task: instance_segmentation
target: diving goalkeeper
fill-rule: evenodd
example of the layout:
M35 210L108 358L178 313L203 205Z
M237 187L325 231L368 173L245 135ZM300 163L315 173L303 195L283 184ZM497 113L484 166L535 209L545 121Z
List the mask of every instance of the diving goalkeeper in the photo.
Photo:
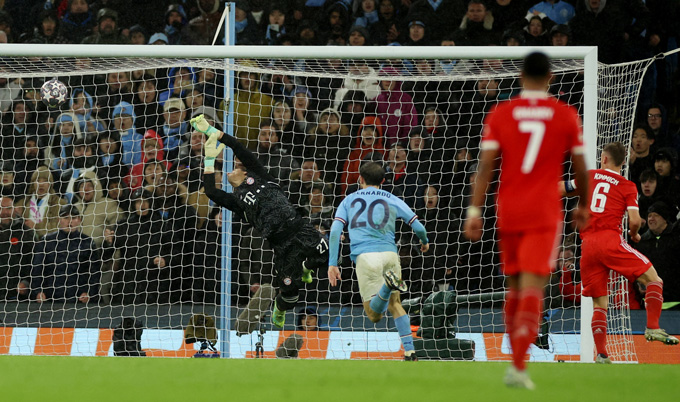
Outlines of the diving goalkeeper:
M209 137L204 146L204 182L206 195L215 203L232 211L256 229L267 239L274 249L274 269L276 274L274 286L281 290L275 300L272 315L272 324L282 328L285 321L285 311L293 308L298 300L300 288L312 281L311 271L327 264L329 247L325 238L306 220L300 217L275 179L259 161L256 156L233 137L225 134L210 125L203 116L200 115L190 120L193 128ZM234 187L231 194L215 188L214 164L217 157L223 150L226 145L232 149L236 158L233 171L227 174L228 181Z

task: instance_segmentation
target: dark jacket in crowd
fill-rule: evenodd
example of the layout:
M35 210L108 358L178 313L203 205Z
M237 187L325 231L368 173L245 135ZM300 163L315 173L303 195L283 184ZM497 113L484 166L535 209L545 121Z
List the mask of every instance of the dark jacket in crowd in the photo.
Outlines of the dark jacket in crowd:
M642 236L640 242L633 245L649 259L664 282L663 291L664 302L676 301L680 302L680 254L677 253L680 248L680 222L674 224L668 224L665 230L658 235L648 231Z
M31 266L34 244L35 235L33 230L24 225L22 218L15 218L9 226L5 228L0 225L0 300L17 299L27 298L27 294L24 298L17 294L17 288L20 281L30 282Z
M86 293L92 298L97 295L100 281L100 274L101 260L99 250L95 248L93 240L79 231L69 232L60 230L49 234L36 244L31 277L31 284L32 298L41 292L45 294L48 300L75 301L81 294Z

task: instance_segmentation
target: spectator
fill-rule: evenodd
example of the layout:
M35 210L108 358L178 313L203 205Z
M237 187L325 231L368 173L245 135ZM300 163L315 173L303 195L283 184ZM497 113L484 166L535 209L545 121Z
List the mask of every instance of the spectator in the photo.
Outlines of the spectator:
M347 43L350 46L368 46L372 45L372 43L369 32L364 26L355 25L350 28Z
M464 19L466 7L463 1L439 1L417 0L410 6L408 14L408 20L411 21L417 19L427 22L432 29L430 33L432 40L438 41L448 33L450 32L452 26L458 26ZM470 10L469 6L472 2L468 4L467 10ZM483 10L486 11L486 5ZM498 43L497 39L494 43ZM476 2L481 4L481 1Z
M108 198L115 201L120 209L125 212L130 211L130 193L129 189L125 184L122 178L116 177L108 179L107 188L104 189L105 195Z
M130 44L137 45L146 45L148 42L148 36L147 32L143 26L137 24L130 27L129 32L130 40Z
M323 184L314 184L311 189L311 190L307 195L307 201L304 205L304 215L313 221L318 220L324 221L333 219L333 206L324 193L325 187Z
M118 24L118 12L112 9L106 8L102 8L97 13L97 32L83 39L82 43L87 44L128 44L129 42L128 38L121 33Z
M386 160L386 181L388 181L403 195L403 199L410 208L415 209L423 208L423 196L425 189L416 173L410 173L407 169L407 155L405 147L395 143L389 150Z
M10 80L4 77L0 77L0 112L4 113L11 108L13 101L20 96L21 92L21 86L19 80L14 79Z
M96 176L96 165L97 159L94 147L92 143L83 138L73 140L72 154L69 158L69 162L70 168L62 173L59 179L59 185L58 192L64 195L69 202L71 202L76 191L74 187L76 180L84 174L88 172L93 172Z
M258 159L267 169L272 176L278 179L279 185L283 188L287 188L290 178L291 172L299 169L299 164L289 155L285 149L282 149L279 140L280 134L273 122L269 119L265 119L260 121L260 128L258 136L258 142L257 155Z
M671 202L670 206L677 209L680 204L680 178L677 174L677 169L678 157L673 148L661 148L654 154L654 167L658 175L657 189L656 192L662 197Z
M169 41L167 37L164 33L156 32L150 38L148 44L151 45L168 45Z
M648 208L653 204L659 201L663 202L667 205L672 205L672 199L667 196L661 196L657 190L659 178L657 173L653 169L649 169L642 172L639 177L641 189L638 201L640 212L640 217L646 221ZM644 225L639 231L639 233L644 234L648 229L648 225Z
M7 160L16 160L22 152L23 145L27 137L37 135L37 127L35 115L33 111L32 102L21 99L17 99L12 104L10 108L2 117L2 128L0 132L2 152L0 155L0 159Z
M202 184L202 180L198 179L195 184L192 182L185 186L188 192L186 204L196 210L197 220L197 225L196 229L200 229L204 228L209 220L212 207L212 203L208 196L205 193L205 188ZM218 166L215 171L215 182L217 187L220 188L223 176L222 173L222 169ZM197 185L201 187L195 190L191 189ZM182 184L178 178L178 185ZM179 164L183 164L181 160Z
M333 109L329 108L322 111L319 115L317 125L307 136L305 141L304 156L305 159L312 158L316 160L320 169L323 173L323 180L328 182L335 183L340 173L339 170L341 165L347 157L349 153L349 146L351 139L348 128L340 123L340 117L338 112Z
M36 20L36 24L32 32L23 34L20 38L20 42L26 43L57 44L63 44L68 43L68 39L59 34L59 28L60 22L55 11L51 10L42 10Z
M574 45L579 45L598 46L598 60L603 63L612 64L623 61L623 47L620 45L625 34L623 20L617 13L615 7L602 0L583 0L584 8L579 10L569 23L573 33Z
M677 268L680 263L678 252L680 248L680 224L674 220L677 212L663 202L656 202L649 207L647 222L650 230L641 236L641 240L637 243L636 248L649 258L660 276L664 275L663 297L664 303L677 304L680 300L680 279Z
M198 84L182 91L182 95L185 105L187 109L188 115L194 115L196 110L201 107L204 107L205 101L204 89L202 85Z
M279 44L282 38L288 35L290 28L286 21L287 19L288 8L284 2L280 1L274 1L269 4L265 17L267 24L265 28L265 36L264 45L274 45Z
M292 108L284 101L276 101L272 109L271 118L272 123L277 131L280 133L280 145L291 155L293 146L296 140L301 141L296 139L295 127L295 122L292 117Z
M416 19L409 22L408 27L408 39L404 43L404 45L409 46L420 46L429 45L429 33L427 28L425 22L421 20Z
M459 241L461 220L458 215L453 212L448 204L447 198L441 196L437 185L429 185L422 195L422 199L419 203L422 207L416 211L420 221L426 227L430 243L430 250L424 253L404 245L414 244L408 241L414 241L412 232L400 240L402 247L401 256L408 261L408 273L411 285L410 294L414 297L425 296L433 291L448 289L448 284L453 280L453 287L456 288L455 277L459 273L455 272L457 255L455 248Z
M420 126L412 128L408 141L408 150L407 155L409 172L417 174L420 180L429 184L439 184L441 177L443 158L443 151L434 152L432 145L432 140L426 128Z
M80 231L81 218L80 213L76 207L71 205L66 205L59 210L59 230L46 235L41 241L36 244L33 261L33 268L31 276L31 292L37 302L53 301L78 302L85 304L95 300L98 295L101 259L99 252L91 238Z
M358 183L359 175L359 168L362 161L370 154L374 153L379 153L381 157L385 155L385 150L383 146L383 126L381 120L374 116L365 116L359 127L358 134L354 147L350 153L348 158L344 163L343 173L341 177L341 195L347 194L348 186Z
M120 178L127 176L129 169L122 161L122 146L117 132L104 132L97 137L97 147L96 154L97 156L96 169L98 177L102 182L103 187L106 188L109 179L117 177Z
M547 46L549 41L548 35L547 34L548 30L546 25L549 21L545 14L532 14L530 13L526 15L527 24L524 28L525 42L526 46Z
M374 108L369 105L363 91L350 90L345 93L341 104L338 110L341 115L341 123L349 127L353 137L357 137L361 123L367 114L369 114L374 111Z
M25 186L24 186L16 180L15 165L12 160L7 160L5 161L0 161L0 196L8 196L13 198L18 197L23 197L25 192Z
M203 105L214 109L218 107L218 99L222 99L224 85L221 81L223 80L223 76L217 74L215 70L211 68L201 68L197 74L197 84L202 86L203 90L202 90L204 98ZM220 116L219 115L221 121L221 114Z
M130 72L127 71L109 72L106 77L106 85L100 86L100 92L98 93L97 102L100 108L98 113L98 117L105 118L111 117L112 111L115 106L123 102L131 104L134 102L134 97ZM103 89L107 90L102 93Z
M235 17L236 45L262 45L264 37L258 28L258 24L250 11L251 11L250 5L247 0L239 0L235 2Z
M71 0L68 4L68 9L62 19L60 26L59 35L63 36L70 43L75 44L80 43L90 34L95 23L95 19L86 0Z
M169 272L165 270L171 257L171 233L159 230L161 219L158 213L151 209L152 195L145 190L139 189L132 194L132 211L127 219L118 223L114 230L109 228L105 229L105 240L103 244L103 260L114 258L114 251L118 257L116 264L119 268L114 272L112 295L112 303L120 304L143 303L157 303L162 292L164 300L169 300L168 288Z
M311 307L308 307L298 313L297 326L297 330L302 331L318 331L320 328L320 322L317 310Z
M23 216L26 225L35 231L37 238L41 238L46 234L56 230L58 226L58 220L59 210L62 205L66 205L67 201L61 198L54 192L52 180L52 175L49 169L44 166L39 166L31 177L31 184L26 197L19 201L17 205L23 210Z
M358 2L360 3L354 13L354 22L355 26L360 26L369 29L375 24L379 21L378 6L378 0L359 0ZM355 1L356 6L357 1Z
M153 180L147 182L147 169L152 161L153 165L162 164L161 168L163 173L169 170L169 163L165 159L165 154L163 146L163 141L154 130L147 130L141 143L143 150L142 161L132 167L128 176L125 181L133 191L147 184L153 183Z
M196 4L200 13L200 15L190 20L188 26L184 28L189 39L183 44L202 45L208 45L212 44L214 36L221 19L222 13L219 0L198 0Z
M14 198L2 195L0 199L0 273L0 300L26 300L29 296L30 276L35 234L32 229L25 225L23 219L17 214Z
M650 127L645 124L641 124L634 127L631 147L629 157L629 175L634 183L635 182L640 187L640 174L645 170L654 168L654 163L653 154L650 152L651 148L655 141L654 134Z
M566 1L560 0L545 0L535 4L528 11L534 15L543 14L553 22L556 24L568 24L571 19L576 15L575 10L573 5Z
M402 17L399 13L400 4L398 0L378 0L378 21L371 25L369 29L373 42L377 45L387 45L395 42L400 43L405 40L405 29L401 21Z
M381 70L380 75L383 77L380 82L382 91L376 99L377 103L376 113L386 128L385 133L385 143L388 148L398 142L405 142L412 128L418 124L418 116L410 95L401 90L401 81L388 80L388 76L399 75L394 67L386 67Z
M675 148L676 152L680 152L680 136L678 133L674 133L669 125L669 117L666 109L663 105L657 104L652 104L647 110L647 116L646 114L647 123L654 133L655 142L651 150L652 153L661 148L668 147Z
M560 294L566 306L575 305L580 305L582 286L579 279L580 276L577 267L574 252L571 248L564 248L559 251L557 266L557 272L560 276L559 285Z
M38 166L43 165L44 161L43 149L38 146L38 137L27 137L21 150L21 154L17 159L14 168L15 175L14 180L15 186L19 186L25 189L30 185L30 179L33 173L37 170ZM21 198L25 195L22 191Z
M375 100L381 92L380 84L376 78L368 78L365 76L374 76L376 71L364 61L358 61L353 61L349 68L349 76L345 77L341 88L336 91L333 107L335 110L339 110L346 94L351 91L362 91L366 99L369 101Z
M80 131L80 125L74 123L74 115L71 113L62 113L57 118L54 125L54 131L51 135L47 158L47 163L51 170L55 171L56 175L61 175L61 172L69 169L68 158L72 152L72 143L74 139L83 137Z
M158 126L162 124L162 117L163 111L157 100L158 96L156 82L156 78L150 75L144 74L141 80L135 82L133 88L135 94L133 102L134 106L134 111L136 118L135 122L138 127L143 130L149 130L147 129L157 130Z
M123 212L119 207L115 201L104 196L100 182L94 173L88 172L79 177L74 186L75 195L72 203L81 211L81 232L91 238L97 248L101 247L104 237L104 231L105 227L110 227L124 217Z
M297 207L302 208L306 199L314 186L321 186L326 197L332 196L333 184L324 182L321 178L321 173L315 160L313 159L305 159L302 163L300 170L293 172L290 177L290 183L288 189L288 193L291 203Z
M177 184L176 179L171 175L164 174L157 177L153 187L153 199L152 208L159 213L161 220L160 225L156 229L169 234L169 255L165 260L166 265L159 288L159 301L166 302L188 301L192 299L191 294L194 276L193 267L191 263L197 220L196 210L186 203L188 192L186 188ZM167 289L167 296L162 293Z
M105 126L102 122L94 118L92 112L95 107L92 96L81 87L75 88L71 91L71 97L69 101L70 112L73 114L74 120L74 124L77 123L80 127L80 131L85 135L103 131Z
M551 46L566 46L570 44L569 42L571 35L571 30L568 25L560 24L552 27L550 31L549 38Z
M163 115L164 123L159 129L157 133L163 140L165 154L165 158L171 163L179 159L180 155L181 146L185 144L187 140L186 136L189 131L189 124L185 120L186 112L184 103L178 98L170 98L165 102Z
M467 6L467 12L463 18L458 29L452 34L457 45L462 46L487 46L497 44L500 40L500 36L494 29L494 17L487 9L485 3L481 0L471 0Z
M514 32L521 28L521 24L526 14L526 0L491 0L488 5L488 9L494 18L494 29L499 32Z
M141 162L142 158L142 150L141 146L142 136L137 130L135 123L136 117L133 106L126 102L122 102L115 106L112 113L113 125L114 129L118 131L122 145L122 161L125 165L132 166Z
M169 5L165 13L165 25L164 32L168 40L168 45L184 45L190 43L186 43L187 39L183 37L183 29L188 22L186 13L182 5L175 3Z
M256 148L258 131L260 120L270 116L274 102L271 97L260 92L260 77L257 73L245 71L238 71L238 88L235 95L234 112L234 135L246 146L252 149ZM224 110L225 104L220 105L220 110Z
M173 67L168 72L168 89L165 91L160 93L158 97L158 102L162 105L170 98L181 98L184 91L185 91L194 86L197 81L197 77L196 70L192 67Z
M327 7L325 16L320 23L321 33L325 38L325 44L332 45L342 46L346 45L346 41L348 30L351 25L351 18L347 3L342 1L338 1L334 2L329 2L330 6Z

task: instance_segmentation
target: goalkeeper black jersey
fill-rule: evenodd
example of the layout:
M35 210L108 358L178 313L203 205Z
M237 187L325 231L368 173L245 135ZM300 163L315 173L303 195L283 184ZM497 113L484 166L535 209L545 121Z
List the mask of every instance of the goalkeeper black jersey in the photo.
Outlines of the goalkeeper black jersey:
M300 228L303 221L276 181L259 161L254 154L232 137L224 134L220 140L223 143L233 149L235 155L245 167L247 172L246 178L240 186L235 188L232 194L219 190L215 187L214 174L208 174L204 175L206 195L217 204L230 210L239 215L242 219L251 224L268 240L274 245L294 235L294 231Z

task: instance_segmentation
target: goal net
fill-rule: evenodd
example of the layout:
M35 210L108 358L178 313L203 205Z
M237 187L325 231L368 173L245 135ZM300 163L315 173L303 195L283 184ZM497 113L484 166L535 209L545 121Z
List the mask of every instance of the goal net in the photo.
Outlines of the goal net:
M2 258L0 354L112 355L143 350L149 356L190 356L211 343L226 356L238 358L267 357L398 359L404 354L391 317L373 325L364 315L347 241L343 241L340 286L331 288L324 268L314 274L314 282L303 286L296 310L288 312L283 332L269 324L268 298L260 303L265 313L247 324L247 334L236 334L250 300L277 285L273 248L249 224L215 206L206 196L202 176L202 134L193 132L187 120L200 114L255 152L300 214L327 236L334 211L344 196L357 189L358 167L366 160L381 162L388 173L384 186L415 210L427 229L433 247L423 256L408 225L398 228L397 239L403 275L410 288L402 297L423 357L508 361L510 352L501 319L505 288L496 241L493 193L487 199L483 240L471 244L462 237L461 228L474 177L484 116L494 104L520 93L519 70L526 50L504 49L478 57L464 48L418 50L428 58L416 58L404 48L383 48L344 57L340 48L315 48L293 51L270 46L248 55L214 48L116 48L117 57L81 53L56 58L54 49L36 46L29 57L4 57L0 62L2 81L2 172ZM595 71L584 71L586 50L551 50L555 79L550 91L579 110L592 133L597 118L598 146L615 139L629 143L638 87L646 66L618 67L600 66L597 103L594 96ZM546 292L544 320L530 359L538 361L578 360L580 351L579 300L561 280L562 273L578 265L578 243L569 217L575 201L566 199L564 229L556 271ZM609 310L614 359L634 361L630 331L626 297L619 297ZM55 77L68 87L67 101L52 109L41 103L40 86ZM218 159L217 182L231 192L225 175L235 164L231 152ZM571 166L565 161L565 178Z

